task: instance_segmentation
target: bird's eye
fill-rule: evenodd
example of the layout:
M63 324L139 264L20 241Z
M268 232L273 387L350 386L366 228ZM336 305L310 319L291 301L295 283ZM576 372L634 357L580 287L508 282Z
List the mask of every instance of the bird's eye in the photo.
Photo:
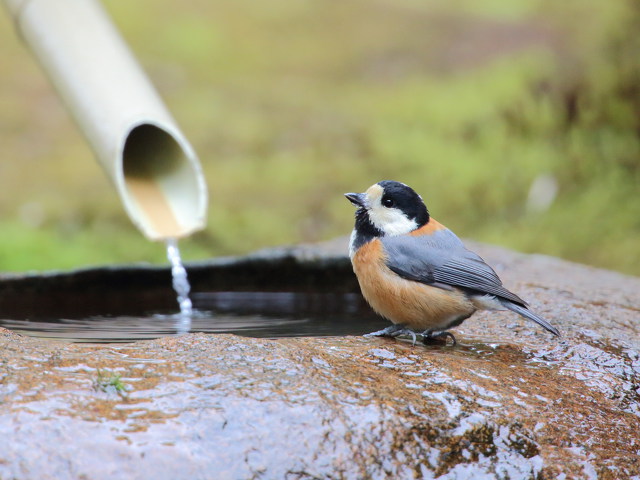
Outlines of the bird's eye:
M394 200L388 197L386 197L382 199L382 205L388 208L390 208L394 206Z

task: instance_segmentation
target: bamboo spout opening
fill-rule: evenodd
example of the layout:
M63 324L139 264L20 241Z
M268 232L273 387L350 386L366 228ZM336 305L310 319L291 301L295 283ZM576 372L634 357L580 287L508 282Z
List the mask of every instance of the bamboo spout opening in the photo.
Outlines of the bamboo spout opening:
M204 211L203 198L206 194L201 174L189 154L173 135L154 124L144 123L131 129L126 137L122 150L122 168L124 188L120 189L124 205L130 216L142 231L152 240L183 237L200 228L203 223L202 212Z

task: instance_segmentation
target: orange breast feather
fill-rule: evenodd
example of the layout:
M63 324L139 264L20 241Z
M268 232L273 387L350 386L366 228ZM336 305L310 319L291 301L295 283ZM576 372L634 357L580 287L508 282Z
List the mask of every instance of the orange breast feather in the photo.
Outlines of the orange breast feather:
M353 258L353 267L359 282L364 297L376 312L395 323L401 323L412 329L421 330L445 328L458 317L469 315L475 311L475 307L460 290L447 290L404 279L386 267L386 258L383 246L378 238L360 247Z

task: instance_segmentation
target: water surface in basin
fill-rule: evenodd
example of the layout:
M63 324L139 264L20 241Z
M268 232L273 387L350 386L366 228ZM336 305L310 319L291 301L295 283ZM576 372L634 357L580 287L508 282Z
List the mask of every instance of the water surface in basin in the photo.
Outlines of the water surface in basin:
M31 336L77 342L127 342L193 332L216 333L231 333L245 336L258 337L360 335L383 328L389 323L375 315L365 304L360 295L352 293L249 292L198 292L191 295L194 311L190 317L170 311L149 311L143 314L137 312L130 314L123 313L87 316L79 302L77 315L67 304L63 315L35 315L28 313L21 318L0 319L0 326Z

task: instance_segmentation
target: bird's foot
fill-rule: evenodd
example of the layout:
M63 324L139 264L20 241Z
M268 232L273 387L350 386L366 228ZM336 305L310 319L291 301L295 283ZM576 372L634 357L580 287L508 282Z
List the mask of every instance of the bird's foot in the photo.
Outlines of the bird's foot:
M394 324L384 329L366 334L365 337L388 337L395 338L402 335L407 335L412 337L413 345L415 345L417 337L415 332L407 328L401 324Z
M442 344L447 345L450 338L453 346L457 345L457 341L454 335L447 331L434 332L431 330L427 330L422 333L423 338L422 341L425 345L430 344Z

